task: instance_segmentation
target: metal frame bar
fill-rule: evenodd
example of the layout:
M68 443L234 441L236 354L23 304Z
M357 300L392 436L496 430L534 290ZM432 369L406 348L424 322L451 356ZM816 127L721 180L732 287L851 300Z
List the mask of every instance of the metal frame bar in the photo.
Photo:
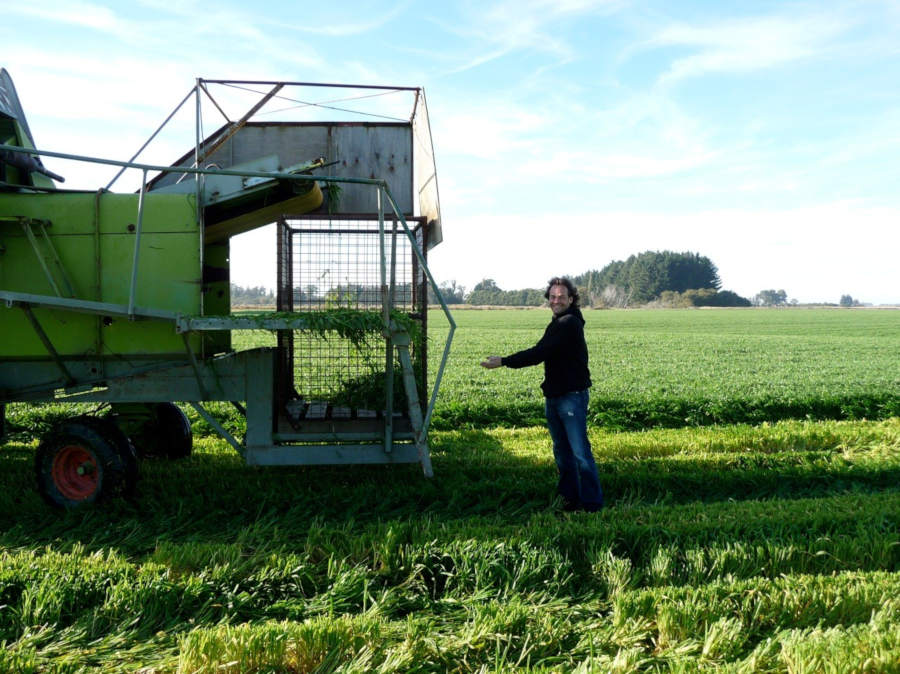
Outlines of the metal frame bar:
M265 314L257 314L253 316L203 316L199 317L185 316L178 316L175 320L175 328L177 333L184 333L196 331L251 330L301 330L308 327L308 323L305 318L298 316L293 317L283 316L266 317Z
M200 79L199 81L206 84L221 84L225 85L232 84L264 85L281 84L285 86L296 86L320 88L341 88L383 90L412 91L419 91L421 87L388 86L382 85L361 85L351 84L321 83L289 81L243 80L232 80Z
M44 242L49 252L51 261L58 269L68 297L74 297L75 293L71 281L46 229L51 223L45 220L19 216L0 218L0 223L19 223L23 230L51 287L59 297L64 297L63 293L54 276L53 271L50 267L41 250L40 241ZM40 240L34 233L33 228L38 228L41 235Z
M129 160L130 162L135 160L168 123L187 101L194 92L192 88L177 106L139 149ZM122 167L121 169L106 186L105 190L110 190L113 185L124 172L127 167Z
M51 223L42 221L36 221L38 227L42 237L50 253L53 262L58 269L63 283L70 297L75 297L74 287L68 275L60 257L47 232L46 228Z
M39 263L45 274L52 288L58 297L62 297L63 295L55 280L49 267L40 250L38 242L31 228L28 219L22 222L22 228L34 251Z
M200 269L205 267L205 239L204 212L200 206L203 186L205 179L204 175L197 175L195 182L196 221L199 234L198 258ZM194 88L196 109L195 116L195 157L194 166L200 167L200 151L202 139L202 111L200 89L200 82L198 77ZM205 297L201 291L200 298L200 309L203 314L205 307ZM183 172L176 182L180 182L187 174Z
M242 444L231 434L198 402L189 402L192 408L218 432L242 457L246 455L246 450Z
M312 234L335 234L370 235L376 234L378 233L371 230L361 229L342 229L338 230L332 229L318 229L296 228L291 228L291 233ZM353 218L357 220L361 218Z
M384 192L395 214L401 223L412 245L412 249L418 258L449 323L450 327L442 356L423 423L423 440L427 433L435 404L439 387L448 359L453 337L456 329L456 324L439 288L416 241L413 233L408 226L406 220L387 187L386 182L382 181Z
M390 312L393 307L393 299L387 290L387 279L383 196L380 187L376 193L376 201L378 214L381 292L382 302L382 318L384 327L385 347L385 379L384 383L385 403L384 426L384 442L383 446L385 453L390 453L393 446L393 349L392 337L389 330L390 320Z
M0 290L0 301L4 302L7 307L13 307L24 303L49 308L92 314L129 317L133 319L143 319L175 321L179 316L174 312L134 306L131 311L128 306L118 304L52 296L13 292Z
M198 80L198 85L210 100L220 113L226 121L226 123L231 123L231 120L208 90L205 81L201 80ZM188 95L190 95L190 91Z
M238 120L231 124L231 128L220 138L215 141L211 147L203 150L202 157L200 153L201 142L198 135L198 139L195 166L199 167L200 163L212 154L239 131L255 113L259 111L264 105L282 89L284 85L281 83L277 83L273 89L263 96L263 98ZM198 89L199 83L203 80L198 80ZM198 97L198 109L199 107L199 95ZM198 111L198 121L200 117Z
M141 189L139 194L138 203L138 208L134 247L132 273L129 294L128 312L129 318L133 320L134 314L136 288L142 230L144 207L144 200L146 192L146 184L147 170L143 169L142 176Z
M346 183L350 184L381 185L386 185L385 181L376 179L330 176L316 176L292 173L221 169L204 169L195 167L167 166L129 162L52 151L31 149L18 146L0 144L0 151L10 151L25 154L58 158L67 160L101 164L164 173L185 173L203 175L227 175L241 177L260 177L273 179Z
M396 220L392 225L391 248L391 264L387 294L387 310L385 314L387 365L386 372L387 398L389 409L393 412L394 380L393 335L390 329L390 313L394 308L396 277ZM378 188L378 197L380 216L380 228L384 231L383 202L381 195L381 188ZM386 444L385 451L389 451L391 446ZM412 418L412 410L410 409L410 415ZM384 242L382 237L382 247Z
M60 370L66 382L67 386L74 386L77 382L66 367L51 341L32 311L30 305L23 303L20 307L51 357Z
M208 392L204 384L200 370L200 368L193 349L190 344L188 333L182 333L182 339L185 346L185 349L196 378L198 387L202 398L208 398Z
M409 338L406 334L397 337L397 348L401 364L404 386L407 398L411 425L415 434L414 440L425 477L433 477L433 471L429 451L423 426L423 421L416 383L409 351Z
M247 465L309 465L376 464L404 464L420 462L416 446L411 443L394 443L391 453L385 453L378 444L367 444L299 445L278 445L267 448L248 447L244 455ZM297 463L298 454L303 456L302 464Z

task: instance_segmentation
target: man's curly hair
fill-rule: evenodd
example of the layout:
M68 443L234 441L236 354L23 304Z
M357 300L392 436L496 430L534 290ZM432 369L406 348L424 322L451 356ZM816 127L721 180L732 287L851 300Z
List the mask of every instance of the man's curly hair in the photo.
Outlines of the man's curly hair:
M544 294L545 299L549 300L549 296L551 288L556 285L562 285L566 287L568 292L569 297L573 298L572 307L579 307L580 296L577 288L569 278L565 277L554 277L549 281Z

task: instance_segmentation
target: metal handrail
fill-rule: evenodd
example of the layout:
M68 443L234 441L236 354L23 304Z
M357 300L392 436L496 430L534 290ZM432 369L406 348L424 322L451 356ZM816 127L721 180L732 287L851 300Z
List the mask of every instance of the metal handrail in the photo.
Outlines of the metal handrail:
M374 185L387 187L384 180L376 179L330 176L317 176L279 172L269 172L261 171L201 168L174 166L165 166L131 162L79 155L0 144L0 151L12 151L18 153L52 157L61 159L129 168L150 171L157 171L166 173L175 172L208 175L221 175L243 177L261 177L275 179L306 181L316 181Z
M423 254L419 248L414 235L408 226L406 220L387 186L386 182L382 181L382 186L384 193L394 212L400 222L410 241L412 249L416 254L442 308L450 326L441 361L435 380L425 417L423 421L423 441L427 435L427 431L436 400L439 387L448 358L453 337L456 328L456 324L439 288L428 267Z

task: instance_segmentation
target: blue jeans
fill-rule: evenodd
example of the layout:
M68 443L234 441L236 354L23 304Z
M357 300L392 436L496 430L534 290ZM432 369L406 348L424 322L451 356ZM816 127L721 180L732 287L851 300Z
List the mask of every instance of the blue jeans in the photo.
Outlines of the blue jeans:
M558 492L564 500L589 511L598 510L603 506L603 496L591 447L587 436L586 419L589 395L586 390L545 398L545 412L552 441L554 455L559 472Z

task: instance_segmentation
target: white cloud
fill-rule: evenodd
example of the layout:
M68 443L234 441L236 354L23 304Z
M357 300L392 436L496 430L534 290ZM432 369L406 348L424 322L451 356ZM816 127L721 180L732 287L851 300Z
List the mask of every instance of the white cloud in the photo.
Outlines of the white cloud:
M469 176L480 185L500 186L508 195L532 188L537 176L544 176L557 183L581 185L603 182L671 176L711 165L722 156L722 150L710 148L705 131L697 121L686 115L674 104L660 96L638 95L608 110L594 110L586 106L532 106L495 99L482 99L476 108L467 103L463 108L442 106L437 112L435 127L442 163L459 158L467 162ZM482 161L470 163L472 157Z
M445 155L460 155L482 159L517 161L516 152L532 152L539 145L538 136L549 127L549 120L541 113L516 105L498 103L494 105L486 101L476 107L469 105L449 108L442 105L433 123L437 139L444 139L441 149Z
M812 17L795 17L783 16L737 19L699 25L674 23L661 30L638 49L649 49L672 46L694 48L697 52L673 61L661 81L668 82L715 73L746 72L764 69L810 57L827 50L831 39L848 29L848 22L842 18L817 15Z
M278 21L263 21L267 25L276 25L282 29L321 36L338 37L355 37L381 29L403 13L411 2L407 1L395 4L392 8L385 8L382 3L374 5L368 10L348 6L345 11L349 16L340 16L340 6L326 5L326 20L318 21L293 22L280 17ZM365 20L359 19L366 16Z
M297 30L250 12L183 2L172 3L144 0L141 5L154 11L153 19L126 18L126 13L88 2L60 2L44 0L35 4L19 3L9 8L16 14L70 27L72 32L64 36L59 44L41 43L41 49L66 64L74 54L99 53L109 68L116 68L119 61L141 62L147 65L166 61L177 64L182 68L207 63L227 66L220 69L234 78L241 72L258 78L260 72L271 72L273 68L322 69L324 61L310 44L298 39ZM79 28L89 28L99 32L104 42L93 41ZM71 38L77 38L81 44L76 48ZM219 73L206 72L206 76L215 76ZM173 53L173 45L177 45L178 51ZM11 45L7 44L7 51L12 52ZM59 59L58 52L63 52L64 57ZM23 39L23 46L31 44Z
M547 12L558 15L596 13L598 10L609 11L618 7L624 4L621 0L533 0L523 3L536 11Z
M539 161L528 161L520 167L526 173L544 171L551 166L555 175L590 183L606 182L611 179L629 179L659 177L677 174L706 165L717 156L713 153L698 153L671 155L667 156L662 153L632 154L624 153L598 154L588 151L555 152Z
M444 28L473 44L486 46L451 69L450 73L457 74L486 64L515 52L529 52L549 54L561 62L571 61L576 56L576 52L566 39L558 37L556 25L561 21L612 9L622 4L619 0L505 0L491 4L477 3L464 7L460 26L443 23Z
M123 29L123 23L112 10L106 7L92 3L75 1L71 2L22 3L13 3L3 9L8 14L17 15L108 32L114 32Z

